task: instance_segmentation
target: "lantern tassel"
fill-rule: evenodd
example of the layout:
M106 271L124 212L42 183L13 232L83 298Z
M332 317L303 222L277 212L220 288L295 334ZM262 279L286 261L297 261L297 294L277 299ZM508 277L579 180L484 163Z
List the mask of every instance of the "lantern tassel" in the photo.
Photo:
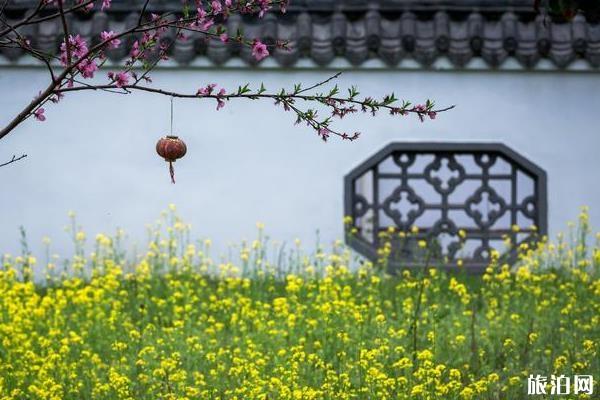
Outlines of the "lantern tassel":
M169 170L172 183L175 184L175 178L174 169L172 161L169 161Z

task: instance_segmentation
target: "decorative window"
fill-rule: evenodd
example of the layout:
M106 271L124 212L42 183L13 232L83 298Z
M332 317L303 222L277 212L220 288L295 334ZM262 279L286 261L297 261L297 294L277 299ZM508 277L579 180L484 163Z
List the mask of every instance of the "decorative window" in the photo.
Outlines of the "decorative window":
M346 226L346 238L350 246L369 259L375 260L384 239L392 245L388 263L391 269L422 266L426 262L450 269L463 265L468 271L479 273L486 268L494 248L510 262L514 256L515 247L547 233L546 172L502 143L394 143L387 146L350 172L345 179L345 214L351 218ZM424 240L428 242L427 250L419 251L418 244ZM429 260L424 259L425 251Z

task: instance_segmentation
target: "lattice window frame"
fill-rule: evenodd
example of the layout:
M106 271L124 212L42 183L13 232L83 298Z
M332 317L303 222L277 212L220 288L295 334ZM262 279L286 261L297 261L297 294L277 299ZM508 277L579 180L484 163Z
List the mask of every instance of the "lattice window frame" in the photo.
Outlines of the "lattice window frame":
M346 226L346 241L349 246L362 255L373 261L377 259L378 237L377 233L381 229L378 211L385 207L385 200L379 198L379 179L387 174L379 171L381 164L391 156L404 154L425 155L433 154L434 160L461 155L473 155L473 160L481 160L484 155L494 158L500 157L511 166L510 176L503 177L510 182L511 201L504 205L509 210L511 223L516 223L515 219L520 210L516 204L517 190L517 174L519 170L533 180L533 200L535 209L532 216L536 230L527 241L532 241L533 235L537 238L547 235L548 224L547 219L547 174L542 168L502 143L444 142L395 142L388 145L360 164L347 174L344 180L344 215L352 217L352 224ZM357 204L363 202L362 206L373 210L373 244L360 235L351 234L350 230L357 227L355 223L356 217L364 211L357 212ZM372 170L373 181L372 204L357 196L357 180ZM471 273L482 273L488 265L488 261L479 257L462 259L465 270ZM423 264L411 260L391 259L389 267L392 272L402 268L418 267ZM480 235L487 238L488 251L490 240L496 240L502 234L507 234L515 238L516 234L509 232L496 232L489 229L481 231ZM440 265L437 259L439 267L449 270L457 270L456 260L447 261ZM431 238L437 234L432 230L420 230L420 235L424 238ZM481 181L485 182L486 169L479 162L475 161L481 169ZM498 179L495 174L489 174L489 169L493 167L495 160L487 168L488 179ZM508 262L514 261L514 252L503 255ZM403 172L396 174L401 175L406 173L397 159L393 161ZM445 212L441 206L442 220L447 217L448 207ZM405 231L409 227L396 224L398 229ZM398 188L409 182L403 177ZM415 203L424 200L414 198ZM393 193L388 196L387 201L393 195ZM407 196L411 196L408 189ZM425 207L430 206L425 202Z

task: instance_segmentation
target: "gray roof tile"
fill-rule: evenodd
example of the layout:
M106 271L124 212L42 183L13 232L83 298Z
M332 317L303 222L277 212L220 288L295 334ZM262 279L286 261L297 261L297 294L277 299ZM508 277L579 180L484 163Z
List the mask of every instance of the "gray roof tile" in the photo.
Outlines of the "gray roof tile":
M475 58L482 58L491 69L497 67L512 56L525 68L534 68L541 59L549 59L556 68L565 68L578 59L587 61L592 68L600 68L600 23L586 21L583 16L578 16L571 22L543 20L541 16L534 16L529 0L424 0L293 0L287 15L269 14L261 20L235 15L226 22L230 33L242 29L247 37L260 38L270 45L275 60L284 67L290 67L303 58L311 58L317 65L326 66L337 57L345 57L352 65L359 66L369 59L379 59L389 66L394 66L405 59L413 59L424 67L430 66L440 57L444 56L457 68L462 68ZM188 40L177 40L171 49L172 56L179 64L186 65L199 58L207 58L215 64L220 65L237 56L250 65L256 64L249 49L232 43L224 44L217 40L209 40L201 34L190 34ZM97 10L91 15L71 15L68 21L71 30L89 40L96 40L102 30L120 30L135 23L137 19L136 9L142 4L141 0L126 1L113 0L113 6L108 13ZM43 51L55 54L60 44L62 27L57 19L35 26L30 26L22 31ZM8 8L7 15L12 22L19 19L19 14L36 1L30 0L14 0ZM125 57L134 40L129 40L124 47L109 52L108 57L115 61ZM176 9L178 1L162 0L154 3L152 11ZM20 49L2 49L2 53L8 60L15 61L22 55ZM289 40L290 52L273 48L276 40Z

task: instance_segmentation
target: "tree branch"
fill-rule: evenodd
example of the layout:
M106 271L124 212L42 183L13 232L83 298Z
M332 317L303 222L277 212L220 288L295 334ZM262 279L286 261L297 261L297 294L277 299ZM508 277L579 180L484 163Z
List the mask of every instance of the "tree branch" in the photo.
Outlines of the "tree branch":
M333 80L337 79L338 77L342 75L342 72L337 72L336 74L330 77L323 81L317 83L311 86L301 90L296 93L302 93L307 92L311 90L315 89L328 83Z
M0 14L2 14L4 12L5 8L10 0L4 0L4 1L0 9Z
M19 48L29 53L34 57L39 60L43 62L47 69L51 77L52 82L56 82L54 71L50 63L49 59L56 58L51 55L42 52L38 50L27 44L27 40L23 37L15 30L14 32L18 40L15 40L11 38L8 39L8 42L4 43L0 43L0 46L5 47L10 47ZM12 44L15 46L8 46L8 44Z
M60 15L64 33L64 42L66 49L67 60L66 64L69 65L71 64L71 52L69 40L69 32L67 23L64 12L63 5L63 0L58 0L59 9L60 11Z
M44 0L40 0L37 7L34 12L24 19L13 26L15 28L27 25L38 24L42 22L54 19L61 16L60 12L49 15L35 19L33 19L43 8L45 4ZM67 9L63 11L65 15L66 15L76 11L85 8L96 0L88 0ZM10 28L0 32L0 37L4 36L10 32Z
M41 11L45 4L44 0L39 0L38 4L32 13L24 19L13 26L8 25L8 23L4 22L9 26L9 28L2 31L0 31L0 38L3 37L15 29L23 25L27 24Z
M149 0L146 0L143 6L141 11L140 12L137 25L141 25L143 17L144 14L146 10L149 3Z
M225 94L203 93L198 92L194 94L183 93L139 85L140 77L134 84L118 86L114 83L106 85L68 87L55 90L54 93L62 93L89 90L111 90L140 91L163 95L176 98L199 99L213 99L220 103L234 99L247 99L251 100L266 99L274 100L276 104L281 104L286 111L292 110L298 117L296 123L304 122L316 131L325 142L331 133L347 140L353 140L358 138L359 133L350 134L339 132L329 126L334 114L343 117L342 104L348 103L358 105L365 111L369 111L374 114L381 109L389 110L392 115L412 113L417 115L422 121L428 115L447 111L455 107L453 106L439 109L427 108L420 106L414 106L410 108L406 106L396 107L390 103L374 101L368 98L362 101L351 98L344 98L322 95L315 95L299 94L326 84L340 75L339 73L304 90L298 90L291 92L287 92L283 89L278 93L265 93L263 87L257 93L239 89L237 93ZM294 104L297 99L308 102L317 102L331 111L332 116L322 120L317 119L317 112L313 110L302 111Z
M13 155L11 159L7 162L0 164L0 167L3 167L16 162L27 157L27 155L25 154L20 155L22 156L16 157L16 155Z
M124 89L144 91L168 96L181 98L216 99L229 100L238 98L253 99L265 98L277 100L283 98L297 99L307 101L319 101L332 100L336 102L344 102L363 106L364 105L368 106L368 102L337 97L331 97L319 95L303 95L290 93L278 94L273 93L269 94L250 93L244 94L226 94L222 96L215 94L203 95L182 93L144 86L134 85L125 85L119 88ZM74 87L57 89L54 93L63 93L94 89L120 89L114 84L98 85L91 87L84 87L78 86ZM453 105L443 108L430 110L429 112L441 113L457 107ZM419 111L414 107L403 110L404 112L409 113L420 114L427 113L427 111ZM392 106L379 103L375 106L390 110L394 110L397 108Z
M338 85L320 94L313 91L339 77L341 72L303 89L299 84L289 91L283 89L277 93L267 93L263 85L258 91L251 91L247 85L240 86L236 92L228 93L223 89L216 91L214 84L200 89L195 93L182 93L141 85L142 80L151 81L147 76L162 59L167 59L168 50L184 31L191 31L206 35L206 39L233 41L252 48L253 55L259 60L268 54L265 44L254 38L250 39L239 33L229 36L220 18L234 12L245 14L257 12L263 13L272 6L279 4L284 7L288 0L281 0L236 2L234 6L222 9L220 4L209 6L206 11L202 5L193 16L185 8L182 15L171 13L155 16L144 22L144 16L151 0L145 0L138 16L136 25L118 33L102 32L102 41L89 47L84 39L77 38L77 51L71 46L66 14L94 2L90 0L66 9L67 0L57 0L58 13L45 17L32 19L47 4L47 0L41 0L35 12L14 26L8 25L4 32L14 32L15 38L9 35L6 44L19 46L46 64L52 79L49 85L43 90L15 117L0 132L0 140L33 114L40 120L44 120L42 106L49 101L57 102L63 93L87 90L99 90L124 94L141 91L181 98L212 99L217 101L217 110L223 107L226 101L239 98L252 100L270 99L287 111L293 111L297 116L296 124L303 122L317 131L323 140L334 134L350 140L357 138L359 134L350 135L333 131L330 127L335 117L341 118L360 111L374 115L381 111L388 111L392 115L416 114L422 122L427 117L434 119L437 113L451 110L454 106L436 109L431 101L415 106L406 101L399 102L393 93L379 100L369 97L359 99L359 92L353 87L349 89L347 97L339 96ZM64 35L64 46L59 57L49 56L31 47L27 40L17 32L16 27L60 16ZM140 44L118 71L109 73L110 82L104 86L74 80L80 74L84 79L91 78L106 60L105 49L118 46L122 39L134 37ZM65 66L56 77L51 64L53 58ZM165 43L167 28L175 29L175 38ZM140 60L143 65L143 73L139 77L133 70ZM297 101L317 104L317 108L298 107ZM277 48L286 48L286 43L277 42ZM317 115L322 109L326 110L324 118Z
M70 74L86 59L103 50L112 40L121 38L130 35L168 27L176 21L167 21L159 23L149 22L141 25L137 25L127 30L117 34L108 39L97 44L91 48L77 60L67 66L57 78L55 82L51 82L47 88L43 91L32 101L11 121L5 127L0 130L0 140L14 129L22 122L31 115L31 113L45 101L62 83L65 78Z

